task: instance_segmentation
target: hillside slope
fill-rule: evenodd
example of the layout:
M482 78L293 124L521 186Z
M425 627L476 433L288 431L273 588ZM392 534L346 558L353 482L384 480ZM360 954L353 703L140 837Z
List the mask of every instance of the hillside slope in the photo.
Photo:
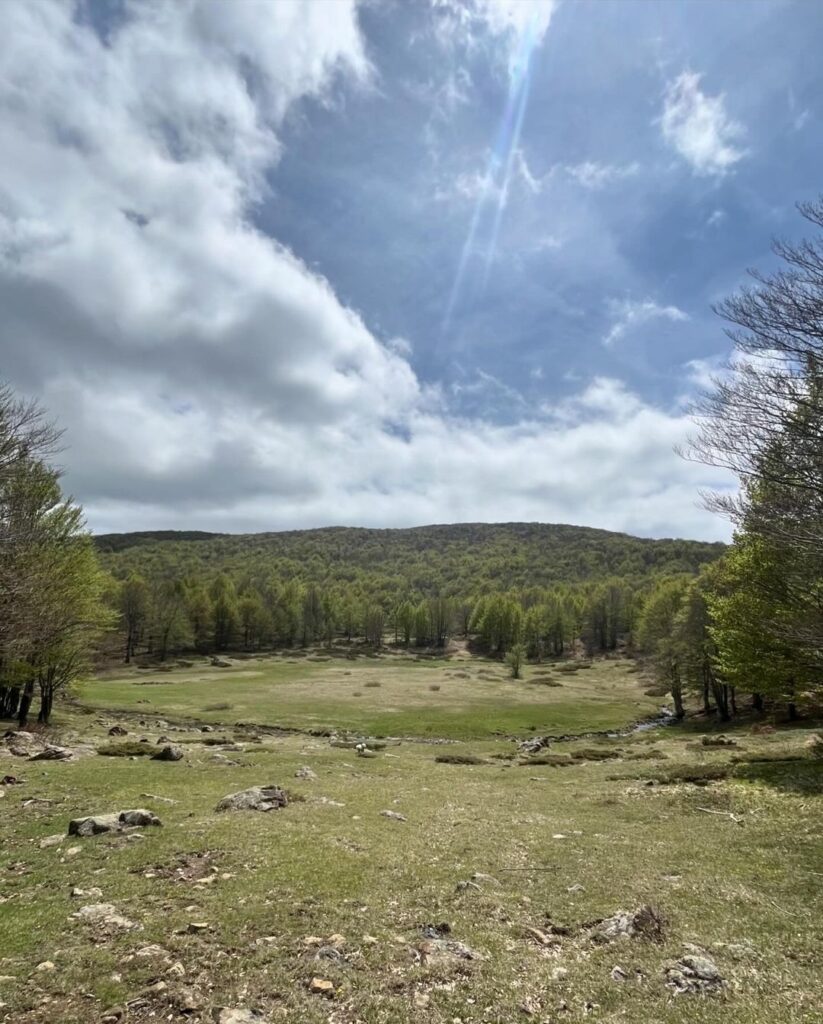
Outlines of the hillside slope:
M610 576L638 576L696 571L700 565L720 557L726 545L674 539L654 540L585 527L532 523L483 524L475 523L396 529L371 529L340 527L245 535L195 533L170 531L101 535L95 538L104 563L119 578L134 570L152 575L173 571L176 575L226 572L236 578L292 577L318 583L375 583L375 576L387 591L410 589L424 595L443 593L459 595L600 579Z

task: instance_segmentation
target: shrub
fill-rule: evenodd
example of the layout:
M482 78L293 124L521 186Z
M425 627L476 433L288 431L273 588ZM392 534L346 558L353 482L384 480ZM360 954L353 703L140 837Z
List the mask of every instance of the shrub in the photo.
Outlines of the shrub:
M369 680L363 684L365 688L377 688L381 687L381 682L374 680ZM345 674L350 674L349 672Z
M440 691L441 687L439 684L431 684L428 688L430 691L435 692Z
M203 712L211 712L218 711L231 710L233 706L229 703L222 702L208 705L203 708Z

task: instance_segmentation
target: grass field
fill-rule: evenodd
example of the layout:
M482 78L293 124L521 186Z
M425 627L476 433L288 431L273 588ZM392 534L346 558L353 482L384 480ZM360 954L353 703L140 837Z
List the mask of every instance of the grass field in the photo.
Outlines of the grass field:
M512 680L502 663L465 657L422 659L387 654L379 658L333 659L320 654L321 660L283 656L236 662L229 668L212 667L208 659L164 674L133 669L109 673L82 686L79 696L86 705L167 716L186 716L213 723L253 722L299 729L353 729L376 735L426 736L467 739L536 731L553 735L615 729L655 713L662 701L643 695L644 687L627 660L602 661L573 673L548 665L527 667L524 680Z
M579 740L551 745L555 765L517 757L515 743L494 736L502 711L562 732L570 723L624 725L653 707L626 666L604 663L564 679L560 688L477 679L488 663L354 664L359 680L337 674L347 666L283 661L209 672L176 672L164 686L135 686L133 675L94 681L82 694L97 710L63 709L56 734L81 754L71 762L25 761L0 747L0 772L24 778L0 799L0 1020L20 1024L218 1020L221 1007L258 1010L241 1020L345 1024L512 1024L517 1021L670 1024L820 1024L823 766L804 749L810 728L780 729L769 735L738 729L735 748L702 747L697 726L660 729L612 740ZM244 749L210 746L194 725L171 735L185 749L185 760L171 763L94 754L120 716L101 709L107 704L164 714L170 726L184 718L324 723L341 708L350 723L405 722L393 732L424 736L433 722L473 738L444 745L405 741L367 760L311 734L253 738L253 729L225 729ZM77 816L145 805L160 816L164 827L42 844ZM594 921L650 903L666 919L660 942L635 937L599 944ZM713 994L673 994L664 971L688 954L709 956L726 983ZM281 784L298 798L277 812L216 814L217 800L251 785ZM138 927L112 935L71 916L86 904L109 903ZM474 955L470 960L426 944L422 928L443 923ZM682 770L729 775L704 786L662 783ZM128 718L126 741L158 738L161 729ZM442 755L474 757L480 764L437 763ZM317 978L333 984L329 997L311 991ZM365 675L382 683L353 698ZM233 703L231 714L203 710L220 701ZM305 764L317 777L294 778ZM313 713L308 690L321 702Z

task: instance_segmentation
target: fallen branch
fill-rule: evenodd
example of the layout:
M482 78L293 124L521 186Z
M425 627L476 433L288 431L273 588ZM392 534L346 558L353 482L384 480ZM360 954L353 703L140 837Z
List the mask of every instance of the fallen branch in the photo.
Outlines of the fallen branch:
M737 824L743 824L743 818L730 812L721 811L698 806L697 810L707 813L727 817Z

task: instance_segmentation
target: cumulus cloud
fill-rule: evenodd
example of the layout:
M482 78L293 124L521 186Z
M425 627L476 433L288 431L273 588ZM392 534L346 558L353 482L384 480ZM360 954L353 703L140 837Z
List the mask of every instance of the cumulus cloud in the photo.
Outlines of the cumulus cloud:
M664 97L664 107L660 122L664 139L689 163L695 173L702 175L723 175L746 154L736 144L743 134L743 127L727 115L724 95L710 96L700 89L701 75L691 72L684 72L668 85Z
M452 520L561 520L654 534L715 535L724 528L698 509L694 498L708 471L676 460L670 451L687 429L683 417L649 405L616 381L597 381L557 408L536 409L496 388L517 414L505 423L457 410L436 386L424 385L410 366L407 342L376 337L361 316L341 303L331 284L253 223L257 205L269 201L266 176L281 156L283 119L307 96L324 99L343 81L358 89L370 76L353 3L182 3L128 5L105 38L67 2L0 4L0 188L0 348L3 371L17 387L39 396L67 429L66 480L97 530L161 528L270 529L331 524L401 525ZM485 392L496 389L494 374L474 381Z
M629 332L654 320L663 319L675 322L681 322L690 319L684 311L673 305L662 306L650 299L639 301L627 299L610 302L610 308L614 321L609 331L603 339L603 343L609 346L620 340Z

